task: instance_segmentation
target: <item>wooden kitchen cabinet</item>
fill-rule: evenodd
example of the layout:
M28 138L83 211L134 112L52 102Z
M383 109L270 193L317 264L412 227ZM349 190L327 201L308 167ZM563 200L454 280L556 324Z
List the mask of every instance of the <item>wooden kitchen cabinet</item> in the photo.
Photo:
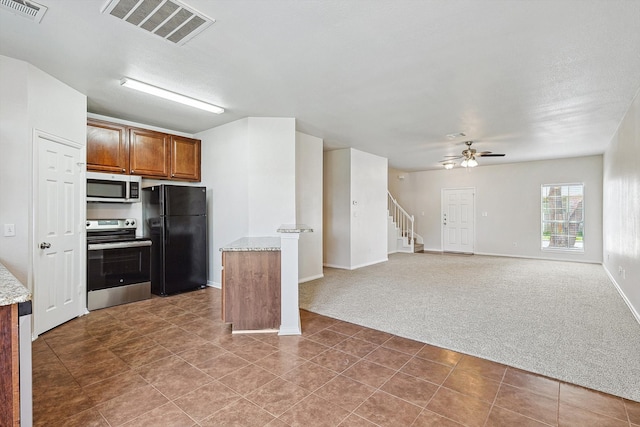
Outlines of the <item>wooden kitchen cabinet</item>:
M125 126L97 120L90 120L87 123L87 170L123 174L129 174L129 148L127 134L127 129Z
M189 138L141 128L122 125L94 119L87 119L87 171L93 171L137 175L149 178L190 181L200 182L201 178L201 140Z
M0 425L5 426L20 426L20 420L19 366L18 317L18 304L0 306L0 395L4 397L0 401Z
M171 178L192 181L201 181L201 141L196 139L189 138L178 136L171 136Z
M130 174L139 175L146 177L163 178L169 178L171 156L170 135L160 132L136 128L129 128L130 165Z
M279 330L281 321L281 251L222 251L222 318L224 322L232 323L233 331Z

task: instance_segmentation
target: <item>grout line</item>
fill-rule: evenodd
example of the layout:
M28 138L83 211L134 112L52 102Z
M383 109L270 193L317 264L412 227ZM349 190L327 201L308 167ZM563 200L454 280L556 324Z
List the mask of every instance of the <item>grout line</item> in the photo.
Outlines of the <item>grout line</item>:
M483 425L486 426L488 422L494 407L497 400L497 398L501 390L508 368L506 368L503 373L501 378L499 382L498 388L495 395L493 400L491 403L487 416Z
M348 369L361 361L364 361L394 371L390 377L383 381L381 385L377 387L373 387L373 391L359 404L351 411L347 411L348 413L343 420L339 421L342 423L351 415L366 419L355 413L368 399L378 392L384 393L399 399L410 404L420 407L420 406L400 397L394 395L383 390L382 389L393 377L399 373L410 376L423 381L433 384L432 382L416 376L401 372L401 369L414 359L427 361L445 366L450 369L448 373L440 384L435 384L437 387L425 405L420 410L417 417L419 417L427 411L433 412L426 408L433 400L436 394L443 388L447 388L444 385L448 378L452 375L454 370L458 368L465 355L461 353L463 357L457 360L453 366L417 356L419 352L409 353L392 348L386 347L384 346L397 335L389 334L392 335L383 342L379 344L378 343L365 340L359 337L354 336L366 329L372 329L364 327L353 335L344 334L330 329L332 327L340 324L340 322L351 324L350 322L337 320L332 323L308 336L301 336L301 340L306 340L325 347L322 351L309 359L302 357L303 363L310 362L323 368L329 370L335 375L328 381L311 391L307 390L310 393L287 409L286 408L285 412L296 406L316 393L320 389L337 377L342 376L370 387L371 386L362 382L346 376L344 374ZM361 357L350 353L345 353L351 357L358 358L353 364L339 372L330 369L311 359L331 349L338 351L335 347L349 338L361 340L376 346L375 348ZM407 361L398 368L391 368L374 361L365 359L370 355L380 349L385 349L391 351L399 352L410 357ZM230 348L234 350L256 343L264 344L273 347L274 351L268 355L261 358L253 362L247 360L248 366L251 365L257 366L275 375L275 378L260 387L251 390L248 394L275 381L278 378L288 381L282 377L283 374L271 372L271 371L256 364L256 362L278 352L282 352L296 357L300 357L299 355L272 345L268 342L251 337L253 340L248 340L239 345L234 345ZM176 327L186 333L197 337L220 348L224 351L224 354L231 354L237 357L241 357L232 352L229 347L209 339L182 327L181 325L175 324L165 317L161 317L151 311L149 307L145 306L140 306L131 311L136 313L146 313L157 317L169 323L171 327ZM208 375L192 364L184 359L175 352L167 348L158 342L157 342L152 338L158 331L152 331L140 337L148 338L152 340L154 344L166 349L169 351L170 355L150 362L135 368L132 367L128 364L126 364L128 368L131 372L138 373L139 369L151 363L155 363L173 356L175 356L180 360L202 373L202 375L210 379L210 383L219 381L219 380ZM44 336L42 336L44 343L55 358L56 360L49 363L58 363L64 368L66 372L73 380L75 385L77 385L81 390L87 387L92 386L101 382L117 376L124 373L120 372L107 378L102 379L91 384L88 384L84 387L82 387L71 373L58 354L53 348ZM311 337L324 331L330 331L344 336L346 338L337 344L329 345L316 341ZM497 398L503 386L506 385L528 391L532 393L539 394L530 389L508 384L505 381L506 375L509 368L508 366L503 373L499 383L498 390L491 403L487 417L484 423L486 427L490 414L496 406ZM62 343L61 348L64 348L64 342L73 341L74 329L70 328L68 333L62 333L53 336L49 339ZM110 348L103 344L102 340L98 337L105 335L102 334L95 335L95 330L93 333L86 329L88 325L86 320L82 323L78 323L80 329L77 331L83 330L91 337L99 342L100 346L110 350ZM104 321L106 322L116 322L127 328L135 328L125 323L127 319L124 311L118 312L118 317L116 317L109 312L107 314L113 319ZM105 417L97 408L98 406L113 399L97 404L91 399L92 406L84 410L71 415L74 416L89 410L94 409L107 424L109 424ZM157 407L160 407L169 402L177 406L174 401L185 395L180 396L173 400L170 399L158 390L156 387L143 377L142 377L146 384L150 385L164 397L167 399L167 402ZM556 396L557 398L557 407L556 422L559 423L560 419L560 382L558 382L558 387ZM625 411L626 420L629 426L631 426L631 420L628 408L624 399L621 398ZM163 300L163 302L170 303L175 307L179 308L186 311L183 307L173 303L176 302L180 303L188 300L185 298L180 300ZM206 321L216 321L209 315L205 316L198 316L198 319L186 323L201 322L203 318ZM246 400L259 407L256 403L237 392L234 392L241 398ZM541 421L519 413L515 411L511 411L523 417L541 422ZM136 419L156 409L155 408L137 416L132 419ZM217 300L207 300L207 304L217 304ZM178 406L182 412L186 414L189 418L193 420L192 417ZM279 418L265 409L261 408L275 418ZM239 369L236 369L224 375L229 375L237 371ZM284 373L289 372L298 366L295 366ZM589 410L582 408L576 408L578 409L590 412ZM225 330L221 329L221 334L226 334ZM112 352L118 359L122 360L118 355ZM228 405L222 408L219 408L217 412L227 407ZM440 414L436 413L439 416L448 419ZM132 352L122 353L124 354L131 354ZM65 339L65 335L69 335L69 337ZM187 394L192 392L195 390L190 390ZM194 420L195 424L199 424L198 422ZM317 315L325 318L326 316ZM140 338L131 338L135 340ZM469 356L473 358L477 356ZM461 393L462 395L466 395L465 393ZM541 395L546 397L549 395ZM206 334L210 337L212 335ZM423 343L426 345L431 345L429 344ZM316 395L319 399L321 397ZM509 411L511 410L502 408ZM117 395L114 399L118 397Z

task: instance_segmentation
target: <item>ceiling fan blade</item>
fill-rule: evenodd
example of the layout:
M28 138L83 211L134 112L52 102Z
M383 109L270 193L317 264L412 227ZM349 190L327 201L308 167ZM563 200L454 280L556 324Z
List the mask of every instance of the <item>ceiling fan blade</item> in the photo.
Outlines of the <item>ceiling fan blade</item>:
M484 157L502 157L506 155L504 154L494 154L490 153L488 154L476 154L478 157L478 155Z
M456 155L450 155L448 156L444 156L442 157L449 158L461 158L464 156Z

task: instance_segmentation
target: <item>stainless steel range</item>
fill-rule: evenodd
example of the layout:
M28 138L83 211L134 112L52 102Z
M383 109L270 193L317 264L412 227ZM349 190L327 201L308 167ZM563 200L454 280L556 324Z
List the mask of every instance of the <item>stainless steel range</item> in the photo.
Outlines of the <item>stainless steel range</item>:
M150 268L150 255L151 239L142 237L136 237L137 220L133 219L96 219L86 221L87 241L87 306L89 310L93 310L151 298Z

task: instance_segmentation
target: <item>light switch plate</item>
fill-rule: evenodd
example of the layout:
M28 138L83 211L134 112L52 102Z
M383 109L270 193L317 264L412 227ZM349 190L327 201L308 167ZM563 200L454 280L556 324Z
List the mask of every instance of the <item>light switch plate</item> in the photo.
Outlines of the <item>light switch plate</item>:
M16 235L15 232L15 224L4 224L4 236L7 237L12 237Z

